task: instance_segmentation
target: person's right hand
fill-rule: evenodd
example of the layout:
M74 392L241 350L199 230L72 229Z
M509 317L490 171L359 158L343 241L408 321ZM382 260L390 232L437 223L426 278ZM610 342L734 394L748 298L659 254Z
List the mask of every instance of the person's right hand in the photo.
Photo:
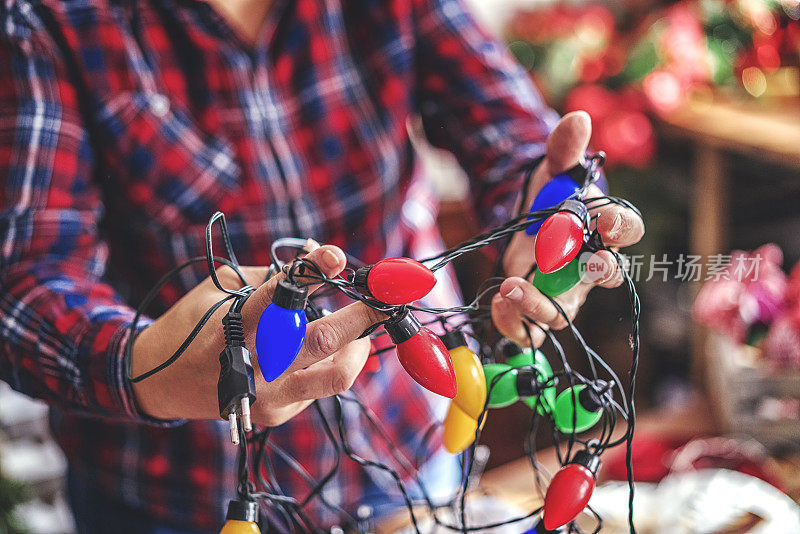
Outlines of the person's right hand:
M271 296L282 273L261 284L268 273L265 267L240 267L248 283L258 287L242 308L242 316L255 375L257 399L252 407L252 418L255 423L268 426L276 426L286 421L307 407L313 400L337 394L349 389L365 364L370 348L369 339L356 339L365 329L387 317L359 302L347 306L325 317L309 323L304 344L295 361L286 372L271 383L264 381L259 369L254 347L255 334L260 314L271 301ZM216 386L220 370L219 355L224 347L222 319L230 307L228 302L219 308L178 360L154 375L132 385L140 408L150 416L161 419L220 419ZM181 344L207 310L225 296L208 278L189 292L151 325L139 333L132 350L131 373L136 376L153 368L168 359ZM308 252L307 258L317 263L328 276L335 276L343 270L346 264L344 253L338 247L327 245ZM238 288L242 283L230 267L222 267L216 271L223 287Z

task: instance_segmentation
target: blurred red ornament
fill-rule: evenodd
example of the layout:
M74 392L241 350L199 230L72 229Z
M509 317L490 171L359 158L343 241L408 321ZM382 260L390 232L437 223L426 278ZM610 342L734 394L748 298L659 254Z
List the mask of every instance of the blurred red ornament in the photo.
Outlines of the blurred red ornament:
M800 306L800 262L798 262L791 271L788 278L785 298L787 306L788 307Z
M616 107L616 95L601 85L593 84L586 84L575 87L566 97L564 107L567 112L579 110L587 111L595 125L606 118Z
M645 77L642 83L644 92L655 111L661 113L668 113L673 111L679 107L683 102L685 97L684 90L679 80L673 73L665 71L654 71Z
M694 4L684 3L677 3L666 10L666 27L661 36L660 42L665 61L669 69L686 85L699 81L708 81L711 73L704 30Z
M710 437L691 440L676 451L673 456L669 472L679 473L707 469L727 469L747 474L760 479L772 485L782 491L786 490L774 460L770 457L763 445L753 439L744 439L720 437Z
M675 451L687 442L689 438L667 438L657 435L637 432L633 439L631 453L631 459L633 467L634 481L655 483L660 481L670 473L669 467ZM622 481L627 480L627 460L625 448L611 449L604 458L604 466L603 473L604 479Z
M800 50L800 23L794 22L787 25L783 31L783 36L781 48L781 52L787 54L797 54Z
M601 79L605 72L606 63L603 55L593 55L591 56L585 57L580 60L580 69L579 78L581 82L588 83L592 83Z
M645 114L635 111L620 110L597 125L595 139L596 144L605 148L609 165L624 164L636 167L645 166L651 162L655 152L655 139L651 123Z
M616 97L619 102L619 106L624 109L631 111L641 112L647 114L650 110L650 103L646 96L642 91L630 86L623 88L616 93Z
M787 310L784 315L777 318L771 325L764 343L764 353L774 370L800 369L800 307L796 306Z
M773 72L780 68L781 62L779 53L775 42L771 40L765 40L755 45L756 58L760 67L767 72Z
M695 301L694 312L696 320L709 327L722 332L738 342L744 342L750 328L755 325L768 325L784 312L787 287L786 277L781 268L783 255L779 247L773 244L767 244L750 253L742 251L732 251L729 264L714 275L715 279L709 280L701 289Z

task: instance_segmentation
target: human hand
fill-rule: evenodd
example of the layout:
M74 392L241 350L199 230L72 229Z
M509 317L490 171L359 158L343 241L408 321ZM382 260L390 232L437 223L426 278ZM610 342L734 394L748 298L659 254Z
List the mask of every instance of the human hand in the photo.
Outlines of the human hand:
M269 383L263 380L255 353L255 334L260 314L271 301L272 294L282 273L262 284L267 274L267 267L240 267L248 284L257 287L243 306L242 317L252 364L254 368L257 398L251 409L252 419L257 424L276 426L295 416L314 400L340 393L350 388L366 362L370 347L369 339L356 338L371 325L387 317L358 301L308 324L305 341L295 361L280 377ZM219 419L217 384L220 369L218 356L225 346L222 321L230 306L222 304L179 359L155 375L133 384L134 393L141 409L151 416L162 419ZM153 368L169 358L185 339L208 309L225 296L208 278L185 295L151 325L140 333L134 343L131 355L131 373L136 376ZM319 247L315 248L306 257L320 266L327 276L334 277L346 267L345 255L338 247L327 245ZM223 266L216 271L223 287L240 288L241 282L231 267ZM318 287L310 285L309 294Z
M523 232L516 232L509 244L504 259L505 273L510 276L502 283L499 293L494 296L492 303L492 315L494 323L500 332L521 346L529 346L531 341L522 320L523 315L532 319L544 329L561 329L567 326L567 322L550 300L527 280L523 278L535 262L534 253L535 236L530 236ZM543 186L554 176L576 165L587 150L591 134L591 119L585 112L577 111L564 116L547 140L547 155L534 172L529 189L529 197L523 200L522 208L527 209ZM605 244L614 248L629 246L639 241L644 233L644 222L633 210L616 204L612 204L589 210L590 215ZM596 285L608 288L620 285L622 277L613 254L608 251L598 251L589 261L598 268L594 271L602 274L591 280L583 279L571 289L555 298L571 320L585 300L590 290ZM538 328L532 328L531 337L535 346L542 345L546 334ZM588 197L599 196L604 194L593 184L588 191Z

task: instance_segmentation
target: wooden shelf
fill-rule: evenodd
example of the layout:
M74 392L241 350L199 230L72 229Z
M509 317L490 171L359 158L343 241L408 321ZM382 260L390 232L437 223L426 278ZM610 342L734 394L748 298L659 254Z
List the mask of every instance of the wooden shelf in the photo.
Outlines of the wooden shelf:
M660 120L663 131L668 135L687 138L694 142L726 151L742 154L761 160L768 160L788 166L800 168L800 103L797 99L773 101L769 104L757 102L739 101L716 98L712 101L691 100L677 111L664 116Z

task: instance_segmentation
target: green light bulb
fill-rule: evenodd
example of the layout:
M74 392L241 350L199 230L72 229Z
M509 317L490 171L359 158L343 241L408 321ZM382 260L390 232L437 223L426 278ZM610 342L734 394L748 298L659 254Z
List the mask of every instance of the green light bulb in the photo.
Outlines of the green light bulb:
M534 351L529 348L521 348L516 345L513 345L516 353L512 356L507 357L507 361L508 365L515 367L532 366L534 363Z
M592 428L601 418L603 413L601 401L595 390L584 385L580 384L562 391L555 400L554 421L557 428L563 433L580 433ZM573 428L573 412L574 414L574 427Z
M483 369L485 375L488 398L488 406L491 408L499 408L508 406L516 402L519 398L517 393L516 382L517 371L509 365L500 363L492 363L488 364L484 364ZM495 377L502 374L501 378L495 379Z
M563 268L547 274L543 273L537 268L534 275L533 285L543 293L551 297L555 297L569 290L580 282L582 275L582 271L579 257L576 257Z

